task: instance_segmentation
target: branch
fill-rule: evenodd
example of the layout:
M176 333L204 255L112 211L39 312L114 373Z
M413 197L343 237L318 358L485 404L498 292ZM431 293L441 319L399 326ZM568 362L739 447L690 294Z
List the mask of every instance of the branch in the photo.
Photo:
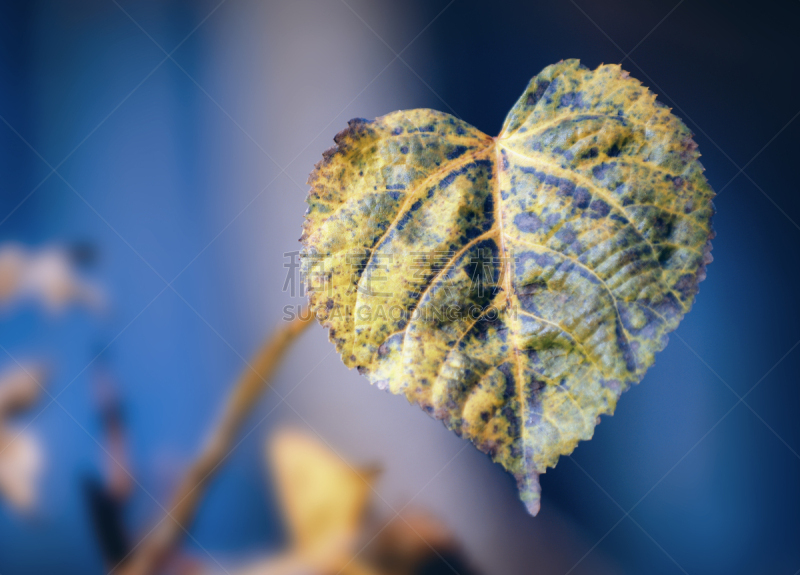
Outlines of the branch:
M199 503L211 479L231 450L240 428L264 391L290 345L311 324L314 317L307 309L303 309L294 320L273 332L251 364L246 369L236 384L228 400L220 421L203 450L189 469L179 487L171 505L171 510L150 533L121 568L120 575L152 575L168 559L172 550L179 544L193 520Z

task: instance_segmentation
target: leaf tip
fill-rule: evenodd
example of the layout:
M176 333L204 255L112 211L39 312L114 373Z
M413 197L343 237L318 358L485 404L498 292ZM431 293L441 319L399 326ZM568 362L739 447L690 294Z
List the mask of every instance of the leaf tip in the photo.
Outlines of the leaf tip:
M539 473L533 470L531 470L526 473L517 476L517 484L520 494L520 498L524 504L529 514L534 517L538 515L541 505L541 488L539 480Z

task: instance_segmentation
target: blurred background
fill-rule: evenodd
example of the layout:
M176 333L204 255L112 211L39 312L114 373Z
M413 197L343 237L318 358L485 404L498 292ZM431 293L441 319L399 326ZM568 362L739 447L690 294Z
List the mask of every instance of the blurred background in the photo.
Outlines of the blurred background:
M204 441L236 376L282 316L284 306L301 304L296 269L284 254L298 250L308 172L350 117L373 117L399 109L429 107L452 113L492 135L533 74L559 59L580 58L588 67L617 62L646 84L695 132L709 181L717 192L713 262L695 305L643 381L623 396L614 417L604 419L594 436L542 477L542 512L528 517L510 475L401 397L387 395L343 367L323 329L315 325L297 343L205 496L182 553L227 574L250 559L285 549L291 544L263 445L273 431L288 426L320 439L353 466L379 465L369 514L388 522L404 505L426 511L459 543L471 569L485 574L800 573L800 349L798 148L800 101L800 4L793 2L634 1L308 0L96 0L76 1L5 0L0 7L0 385L12 389L22 365L41 379L46 391L6 409L0 389L0 437L19 438L0 457L0 574L108 573L108 541L96 535L104 493L126 493L119 515L133 545L160 519L183 472ZM110 473L109 453L123 459L130 476ZM437 572L465 572L444 561Z

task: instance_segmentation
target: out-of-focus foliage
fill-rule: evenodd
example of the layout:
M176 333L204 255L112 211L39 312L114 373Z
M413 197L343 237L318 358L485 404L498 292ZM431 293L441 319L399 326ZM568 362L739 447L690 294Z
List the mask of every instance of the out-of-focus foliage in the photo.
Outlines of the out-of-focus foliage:
M289 549L283 553L255 563L239 571L239 575L324 575L328 573L339 573L353 575L370 575L378 573L368 567L356 556L363 533L364 516L372 492L370 484L375 471L353 469L323 445L302 433L286 430L275 433L268 443L267 457L277 488L276 496L282 508L289 535Z
M16 366L0 374L0 495L18 509L27 510L34 506L36 499L38 478L43 466L43 454L38 441L24 428L19 430L9 421L13 416L30 408L38 399L45 373L42 368L35 366Z
M55 247L50 247L35 251L26 249L16 244L6 244L0 247L0 306L5 307L11 304L31 300L41 303L50 311L58 311L73 303L86 305L97 309L103 305L102 295L98 289L79 276L75 260L84 257L83 253Z
M297 431L280 430L269 439L267 459L274 478L277 499L282 509L289 536L289 548L284 552L253 563L237 571L237 575L432 575L436 573L451 573L454 565L462 575L470 575L474 573L450 531L431 516L412 510L383 524L377 523L370 512L373 495L372 483L377 473L375 468L355 469L315 438Z
M31 301L51 312L61 311L71 304L79 304L97 309L103 306L103 298L99 289L80 276L79 267L91 259L92 249L87 245L77 245L70 249L53 246L33 251L15 243L0 244L0 311L6 311L15 304ZM36 502L37 479L43 467L44 461L42 450L38 442L26 428L17 431L8 419L32 406L39 397L45 373L41 367L33 365L25 366L15 364L0 376L0 494L18 509L30 509Z
M509 114L496 139L447 114L429 110L400 111L372 120L352 120L312 173L302 240L311 304L348 367L357 367L372 383L405 396L490 455L516 477L522 498L533 515L540 509L539 475L591 436L601 414L612 414L621 393L642 377L692 304L710 258L712 196L690 131L644 87L615 64L588 70L572 59L548 67L533 79Z
M298 553L311 558L320 558L324 561L335 561L335 557L354 548L363 527L364 514L371 496L371 482L375 473L371 470L356 470L350 467L339 457L319 442L304 434L283 430L271 440L269 456L279 497L294 548ZM351 557L340 557L346 561Z

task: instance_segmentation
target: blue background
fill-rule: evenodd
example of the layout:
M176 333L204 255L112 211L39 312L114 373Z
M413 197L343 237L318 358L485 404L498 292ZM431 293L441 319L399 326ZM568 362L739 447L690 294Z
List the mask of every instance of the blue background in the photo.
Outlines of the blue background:
M488 133L497 133L507 111L535 73L561 58L578 57L589 67L616 61L651 88L695 133L708 179L718 192L714 259L695 305L642 383L623 396L614 418L605 418L592 439L543 477L542 514L531 519L517 502L513 482L502 470L401 399L383 394L340 365L320 327L303 336L276 379L276 394L268 394L247 425L252 431L230 457L203 504L186 552L225 564L280 547L286 539L262 455L264 437L277 425L292 424L323 436L352 461L383 463L376 514L387 513L410 501L437 514L457 533L477 567L487 573L704 573L800 574L800 385L800 300L797 296L800 199L797 174L800 100L800 6L797 2L617 1L484 2L248 1L5 1L0 6L0 141L0 239L34 246L90 241L100 256L90 273L109 295L109 311L98 315L76 309L51 319L29 305L0 317L0 342L17 358L45 358L55 368L48 389L59 403L40 402L25 419L45 446L47 460L37 512L23 518L0 502L0 573L106 573L80 492L81 477L104 470L103 440L90 387L95 356L113 372L125 403L131 472L138 484L126 513L130 531L141 537L160 516L181 471L202 443L234 378L288 305L301 300L284 291L284 252L297 249L307 173L349 117L373 117L400 108L431 107L455 114Z

